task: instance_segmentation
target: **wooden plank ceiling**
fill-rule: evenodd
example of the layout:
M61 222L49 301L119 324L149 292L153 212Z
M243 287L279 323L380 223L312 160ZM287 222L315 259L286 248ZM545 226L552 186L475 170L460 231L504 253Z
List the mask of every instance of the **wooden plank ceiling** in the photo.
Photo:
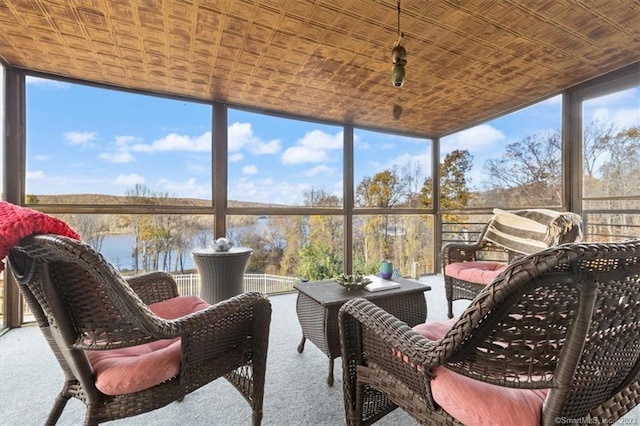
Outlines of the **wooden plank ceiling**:
M110 85L238 105L306 117L438 137L543 98L587 80L640 61L640 1L622 0L402 0L400 24L408 59L405 85L399 89L391 85L391 51L398 39L397 0L0 0L0 59L10 66ZM394 104L403 110L398 120L393 117Z

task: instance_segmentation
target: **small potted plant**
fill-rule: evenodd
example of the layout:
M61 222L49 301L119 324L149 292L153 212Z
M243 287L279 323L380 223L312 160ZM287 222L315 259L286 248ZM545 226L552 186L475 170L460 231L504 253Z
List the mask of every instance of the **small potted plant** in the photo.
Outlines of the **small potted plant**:
M348 290L354 290L363 289L364 287L372 282L369 278L365 277L360 273L357 273L353 275L348 275L342 274L334 280Z

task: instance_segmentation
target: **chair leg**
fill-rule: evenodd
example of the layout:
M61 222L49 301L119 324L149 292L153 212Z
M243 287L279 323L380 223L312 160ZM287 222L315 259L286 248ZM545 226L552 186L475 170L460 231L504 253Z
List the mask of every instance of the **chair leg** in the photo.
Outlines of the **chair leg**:
M260 426L263 416L263 412L260 410L254 410L252 414L252 425L255 426Z
M60 417L65 407L71 396L68 391L68 384L65 384L63 389L57 396L53 406L48 415L45 425L55 425Z
M99 422L95 420L94 416L93 415L93 411L91 407L87 407L87 410L83 424L83 426L98 426Z
M333 358L329 358L329 366L328 371L327 382L328 386L333 386L334 382L334 362Z
M448 311L447 315L450 320L453 316L453 293L452 284L448 283L445 283L445 291L447 302Z

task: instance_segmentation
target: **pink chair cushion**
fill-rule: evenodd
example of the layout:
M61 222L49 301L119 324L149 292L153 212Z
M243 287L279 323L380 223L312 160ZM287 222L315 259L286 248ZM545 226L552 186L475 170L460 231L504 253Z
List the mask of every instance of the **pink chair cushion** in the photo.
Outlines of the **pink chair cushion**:
M437 367L433 372L436 376L431 382L431 390L436 403L457 420L467 426L500 425L539 425L541 421L542 406L547 393L547 389L512 389L482 382L451 371L444 367ZM412 328L430 340L439 340L457 320L457 317L447 321L419 324Z
M445 321L434 321L416 325L413 329L428 339L433 341L438 340L444 336L448 332L458 319L459 318L455 317Z
M485 261L475 261L471 262L457 262L445 266L445 275L476 284L487 285L497 277L508 265L504 263Z
M136 392L150 388L172 378L180 372L181 352L181 345L180 338L160 340L141 345L126 348L102 351L87 351L87 356L96 374L96 387L106 395L116 395ZM195 296L182 296L149 305L149 309L157 315L166 319L175 319L208 307L208 303Z

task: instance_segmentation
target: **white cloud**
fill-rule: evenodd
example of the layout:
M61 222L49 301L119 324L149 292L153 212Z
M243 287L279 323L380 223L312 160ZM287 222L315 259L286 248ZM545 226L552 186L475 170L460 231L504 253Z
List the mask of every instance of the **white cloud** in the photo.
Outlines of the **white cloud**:
M587 100L587 102L590 107L607 107L613 104L617 104L622 103L626 101L634 101L637 97L636 92L636 88L626 90L622 91L599 97Z
M398 168L409 167L413 170L420 166L421 175L418 179L422 180L430 174L431 154L429 152L420 154L412 153L405 153L395 157L386 159L386 162L372 161L368 162L368 175L373 176L374 174L384 170L389 170L395 167Z
M260 201L262 193L269 193L272 187L275 187L272 179L270 178L254 180L250 180L245 177L243 177L231 185L229 189L229 199L240 200L245 200ZM266 196L271 199L270 195Z
M35 155L33 158L34 161L47 161L51 159L53 157L49 155Z
M367 132L354 133L354 150L367 150L371 149L382 150L388 150L397 148L398 146L417 145L423 145L426 143L430 143L430 139L405 136L383 133L375 133L371 134ZM365 139L369 139L366 142Z
M96 140L98 135L97 132L87 132L71 131L69 132L65 132L63 136L66 142L70 145L79 145L85 147L92 146L92 142Z
M421 167L422 172L430 172L431 164L431 152L418 154L414 153L405 153L393 159L390 164L394 164L400 167L408 166L414 168Z
M26 84L36 86L57 89L66 89L71 87L71 84L55 80L51 80L37 77L27 76L26 79Z
M499 130L488 124L483 124L463 131L446 137L442 139L443 152L458 149L467 149L471 152L478 150L486 149L505 139L505 135Z
M240 151L247 148L251 153L259 155L266 154L274 154L280 152L281 148L281 142L278 138L270 141L264 141L257 136L253 131L251 123L247 123L233 122L228 128L228 151L231 153Z
M141 138L130 135L116 135L115 140L116 146L120 148L128 148L129 145L135 142L143 140Z
M633 109L622 109L615 111L614 121L620 123L624 127L636 126L640 126L640 107Z
M258 155L271 154L275 154L281 151L281 144L280 140L273 140L266 142L260 142L256 144L249 145L249 150L253 153Z
M246 175L250 175L257 174L258 172L258 167L254 165L247 165L242 168L242 174Z
M357 133L354 133L354 149L357 150L367 150L371 148L371 144L363 140L361 136Z
M251 180L245 176L239 180L230 184L229 193L229 199L238 200L250 200L254 202L273 203L287 205L294 205L301 202L301 195L304 191L309 189L308 183L302 183L275 181L271 178Z
M26 173L26 179L29 180L39 180L44 178L44 172L42 171L31 171Z
M190 178L183 182L175 181L165 178L161 178L158 183L158 187L162 188L168 192L170 196L174 196L175 194L179 194L178 196L197 198L202 198L206 199L211 197L211 188L209 184L200 184L196 178Z
M137 143L130 146L131 151L151 153L156 152L179 151L206 152L211 152L211 132L208 131L197 137L186 136L188 135L179 135L175 133L171 133L160 139L154 141L150 144Z
M98 158L111 163L127 163L135 161L134 156L130 152L130 145L135 142L139 141L141 139L134 136L128 135L116 135L115 140L116 152L107 152L99 154Z
M233 152L242 150L245 146L249 144L256 138L253 132L251 123L245 123L233 122L228 128L228 151Z
M597 108L592 112L591 119L604 122L611 122L624 128L632 126L640 126L640 107L635 109L631 108L617 109L612 111L607 108Z
M126 175L119 175L116 177L115 184L120 185L129 186L139 184L144 184L145 182L144 177L134 173Z
M336 170L335 168L331 168L325 165L321 165L314 167L304 172L304 175L310 177L320 175L329 176L327 175L332 175L334 174Z
M237 162L238 162L244 159L244 155L241 153L235 153L230 155L229 154L228 160L230 163Z
M596 108L592 113L591 117L593 120L600 121L609 121L610 119L610 113L608 108Z
M295 145L286 149L281 158L283 164L319 163L329 160L329 151L342 149L343 143L343 135L341 131L334 135L331 135L319 130L313 130L305 134L303 138L298 140Z
M551 105L549 106L557 105L562 103L562 95L558 95L551 98L545 100L534 105L531 106L533 107L537 107L541 105Z
M288 165L293 164L310 163L314 163L327 161L328 158L325 152L321 150L316 150L303 146L294 146L286 149L282 156L282 163Z
M337 197L341 199L342 199L343 195L343 181L341 178L340 180L335 182L333 185L333 189L332 193Z
M198 159L192 159L186 161L185 167L185 171L191 174L200 175L210 177L211 173L211 167L210 163L206 163L198 162Z
M133 162L135 159L129 152L125 151L118 151L120 152L108 153L102 153L98 155L99 159L106 161L110 163L126 163Z

